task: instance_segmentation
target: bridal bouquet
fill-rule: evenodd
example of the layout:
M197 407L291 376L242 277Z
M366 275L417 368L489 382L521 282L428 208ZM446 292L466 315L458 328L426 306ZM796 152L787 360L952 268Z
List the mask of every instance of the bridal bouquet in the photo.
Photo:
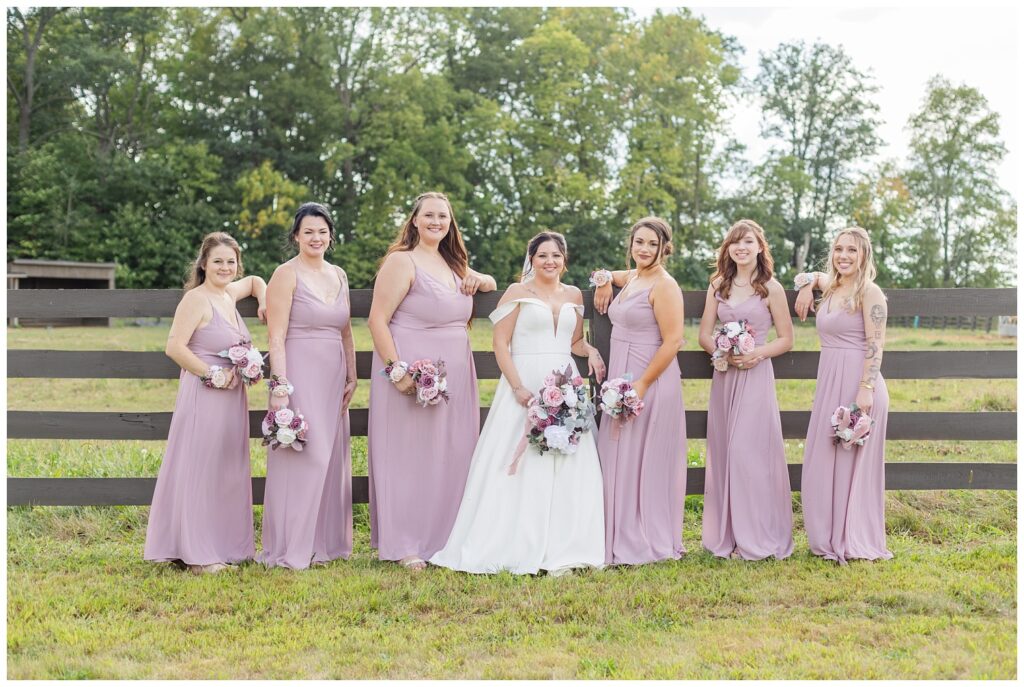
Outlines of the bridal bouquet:
M407 374L411 375L416 388L416 402L424 407L438 404L442 400L449 402L449 395L447 391L446 368L444 361L439 359L435 362L428 359L415 360L411 365L401 361L392 361L388 359L382 372L395 384Z
M840 406L835 410L831 418L831 424L835 434L834 442L849 450L854 446L863 446L870 435L870 431L875 421L854 403L850 407Z
M308 425L302 414L285 407L276 411L268 410L261 427L263 436L262 445L268 445L274 449L282 447L289 447L297 451L302 451L307 437Z
M545 379L539 394L531 399L528 405L525 434L518 447L512 464L509 469L509 474L515 474L519 461L524 453L527 445L532 445L542 454L549 451L570 455L576 452L582 434L590 430L595 408L588 397L586 381L580 375L573 375L572 368L568 365L564 371L553 370Z
M711 362L715 370L725 372L728 368L726 357L729 353L736 355L744 355L753 351L756 346L753 329L746 320L726 322L714 331L713 336L716 348L711 357Z
M218 353L219 356L229 359L239 375L243 383L247 386L252 386L263 379L263 361L265 356L250 342L243 340Z
M604 413L615 419L625 422L634 418L644 409L644 403L633 388L632 381L632 374L627 373L621 377L607 380L602 384L600 409Z

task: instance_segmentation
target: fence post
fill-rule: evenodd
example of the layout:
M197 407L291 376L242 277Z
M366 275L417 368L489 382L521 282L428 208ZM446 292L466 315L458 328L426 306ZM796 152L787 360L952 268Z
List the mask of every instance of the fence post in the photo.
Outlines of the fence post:
M610 361L610 346L612 325L609 317L598 313L595 306L591 305L590 320L589 324L591 345L596 346L607 366ZM613 287L613 294L617 294L620 289ZM593 388L594 394L597 397L598 389ZM599 410L597 419L600 423L600 412Z

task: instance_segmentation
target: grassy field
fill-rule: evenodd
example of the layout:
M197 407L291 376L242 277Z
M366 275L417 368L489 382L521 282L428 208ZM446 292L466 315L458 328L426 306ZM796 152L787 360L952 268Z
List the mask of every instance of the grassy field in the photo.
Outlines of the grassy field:
M803 534L799 494L795 494L796 554L785 562L718 561L700 550L701 497L687 498L683 540L690 552L681 561L584 573L564 578L465 575L433 568L418 576L376 560L369 546L366 506L357 505L354 559L301 573L249 565L227 575L201 579L140 560L148 509L139 507L81 508L12 508L8 510L8 677L15 678L834 678L1014 678L1016 674L1016 492L888 492L887 528L894 561L837 566L810 557ZM164 442L12 440L7 444L10 476L153 476L158 470ZM10 409L113 410L171 410L176 380L8 380ZM892 410L1016 410L1016 380L891 380ZM167 321L157 326L7 331L10 348L163 350ZM889 461L1016 461L1016 442L891 442L886 446ZM1014 348L1016 340L969 332L890 329L889 350ZM809 408L814 382L787 379L777 385L782 409ZM683 382L688 408L706 409L709 381ZM490 323L477 320L472 331L475 349L490 348ZM366 474L365 438L353 439L353 472ZM812 328L798 325L796 349L816 349ZM265 474L264 451L253 441L253 473ZM704 441L692 440L688 462L702 466ZM786 441L789 462L802 460L801 441ZM357 348L371 347L364 325L356 326ZM482 403L489 404L495 381L481 381ZM258 346L266 341L265 327L250 325ZM365 407L368 391L362 383L354 404ZM696 349L696 331L688 327L686 349ZM251 394L251 406L258 408L263 395Z

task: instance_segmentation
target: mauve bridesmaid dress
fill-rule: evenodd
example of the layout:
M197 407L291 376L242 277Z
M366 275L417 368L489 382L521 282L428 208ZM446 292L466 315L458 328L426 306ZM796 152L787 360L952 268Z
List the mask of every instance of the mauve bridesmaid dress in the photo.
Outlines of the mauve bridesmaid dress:
M707 457L702 534L703 546L716 556L727 557L734 552L743 559L757 560L772 556L781 559L789 556L793 549L791 491L785 455L772 361L766 358L750 370L730 366L726 372L714 371L710 395L707 429ZM773 323L767 301L756 294L732 307L716 292L719 319L722 323L745 319L754 330L756 345L762 346Z
M598 447L604 482L606 564L637 564L681 557L685 550L682 541L683 510L686 487L687 444L684 407L678 361L674 359L648 389L644 398L645 409L635 418L624 423L603 416L598 437ZM613 325L607 378L621 377L628 372L636 379L640 377L663 342L649 297L650 288L613 300L607 311Z
M889 399L884 379L879 375L874 383L873 405L870 415L876 421L864 446L847 449L834 443L830 417L839 405L849 406L855 401L863 371L867 346L862 311L847 312L845 308L826 302L819 307L816 317L816 328L820 336L821 348L813 408L811 414L804 454L801 491L805 527L811 552L842 564L849 559L890 559L893 555L886 546L884 502L884 447Z
M159 473L148 521L144 558L153 561L182 561L190 566L238 562L254 558L254 543L247 401L244 386L240 383L234 389L214 389L206 387L199 377L182 369L166 450ZM207 364L228 367L230 362L216 354L243 340L250 341L250 335L242 319L235 314L237 328L232 327L214 307L211 322L193 333L187 347Z
M296 276L285 346L288 380L295 388L288 407L304 416L309 426L306 444L301 452L285 447L268 450L261 551L257 559L267 565L303 569L314 563L349 557L352 550L352 501L349 414L341 410L348 366L340 333L350 318L344 283L333 303L325 303Z
M409 364L418 359L443 360L446 364L449 401L422 408L413 396L402 395L382 373L385 362L374 351L370 397L368 440L371 540L381 560L398 560L412 555L427 560L445 546L459 509L480 427L480 416L476 372L466 326L473 312L473 298L458 291L463 281L454 274L454 289L417 266L412 286L392 316L389 326L399 358Z

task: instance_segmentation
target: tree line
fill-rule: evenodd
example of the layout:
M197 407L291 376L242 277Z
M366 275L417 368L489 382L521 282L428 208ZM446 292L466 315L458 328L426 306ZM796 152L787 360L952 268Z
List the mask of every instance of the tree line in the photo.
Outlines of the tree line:
M924 85L920 109L907 121L912 150L906 160L878 160L880 115L873 76L859 69L841 46L786 42L761 57L757 74L742 74L738 61L743 47L685 8L641 18L615 8L58 8L7 9L8 255L16 257L118 262L118 285L139 288L178 287L203 233L225 229L244 244L246 271L267 275L285 256L285 231L298 204L315 199L332 207L340 236L334 257L358 288L366 286L417 193L443 190L451 199L474 266L506 283L518 273L526 239L543 227L567 234L572 280L582 284L592 267L624 263L623 237L634 219L654 213L673 224L677 250L668 267L685 288L703 288L717 243L732 220L749 216L765 226L782 280L823 260L831 231L856 223L871 233L883 287L994 286L1014 283L1016 204L996 180L996 167L1006 154L997 117L978 90L937 76ZM762 108L762 135L770 145L764 159L750 160L730 129L727 113L735 102Z

